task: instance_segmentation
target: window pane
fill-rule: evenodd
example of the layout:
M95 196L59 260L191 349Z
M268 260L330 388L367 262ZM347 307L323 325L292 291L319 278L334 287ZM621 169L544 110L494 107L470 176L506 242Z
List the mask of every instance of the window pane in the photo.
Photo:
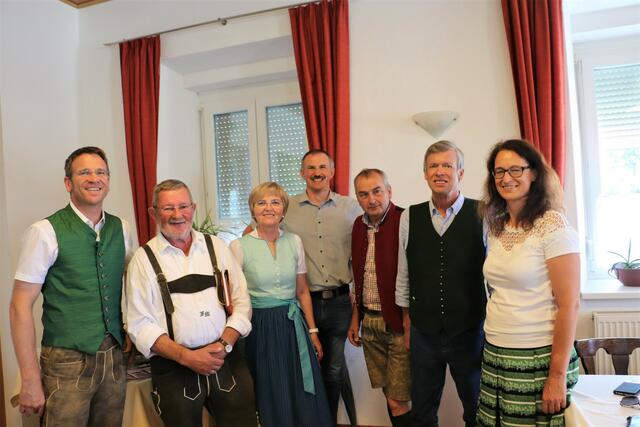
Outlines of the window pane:
M217 202L219 220L240 220L248 223L251 219L247 201L251 188L251 172L249 152L248 125L248 115L247 110L214 115L214 129L216 154Z
M267 133L269 152L269 162L270 180L275 181L282 185L290 196L304 192L305 184L299 175L301 158L307 150L307 143L302 104L295 104L267 107L266 111L267 121Z
M616 260L608 251L626 253L629 239L633 240L632 256L640 257L640 229L637 225L637 217L640 210L640 64L625 65L594 68L594 78L599 150L600 189L597 193L595 227L595 251L596 268L606 269Z

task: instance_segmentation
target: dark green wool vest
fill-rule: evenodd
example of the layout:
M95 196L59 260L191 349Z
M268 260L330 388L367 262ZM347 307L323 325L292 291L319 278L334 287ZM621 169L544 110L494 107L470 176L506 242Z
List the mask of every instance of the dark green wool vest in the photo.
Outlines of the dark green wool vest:
M96 232L81 220L69 205L46 219L53 225L58 244L58 255L56 261L49 269L42 288L43 298L43 311L42 320L44 328L42 345L73 349L95 355L107 331L122 345L123 341L121 306L122 281L125 259L125 247L121 219L105 213L105 223L100 233L100 241L96 241Z
M412 325L425 334L436 334L443 330L451 337L477 326L485 316L486 297L482 269L485 256L482 223L477 214L477 201L465 198L464 204L443 236L439 235L433 227L428 202L410 207L409 239L406 252L408 263L410 287L410 313Z

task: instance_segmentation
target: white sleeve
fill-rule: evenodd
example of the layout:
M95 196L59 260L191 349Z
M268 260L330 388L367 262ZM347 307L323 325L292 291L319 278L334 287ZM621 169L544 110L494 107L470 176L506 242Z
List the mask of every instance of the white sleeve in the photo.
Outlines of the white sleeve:
M399 230L398 264L397 271L395 296L396 304L401 307L409 307L409 301L410 291L409 286L408 263L406 255L406 250L408 243L409 221L409 209L407 208L402 212L400 221Z
M243 251L239 239L234 239L230 244L230 250L234 256L238 264L242 267L243 263Z
M121 219L124 240L125 246L125 269L134 254L134 246L133 237L130 225L128 221Z
M304 249L303 244L301 239L297 234L293 234L296 245L297 255L298 259L297 270L297 274L306 274L307 272Z
M579 241L577 233L570 227L566 227L564 228L558 229L548 234L543 237L543 247L545 260L571 253L579 253Z
M48 220L42 220L33 224L23 233L21 249L14 279L30 283L43 284L49 269L53 265L57 258L58 254L58 247L56 235L52 225Z
M571 253L575 253L579 252L579 241L578 236L574 229L569 225L565 217L562 213L555 211L548 211L541 220L543 224L544 233L542 239L545 260Z
M241 336L245 337L250 333L252 326L251 327L252 308L245 277L243 273L240 265L236 260L231 251L221 239L213 238L215 249L221 270L227 270L229 274L229 278L231 290L231 296L233 307L233 314L227 318L226 326L234 329L239 332Z
M151 348L160 335L167 333L166 317L164 313L164 308L157 281L149 260L143 248L139 248L135 253L128 266L126 277L126 302L123 306L123 311L126 310L127 332L139 351L148 359L152 354Z

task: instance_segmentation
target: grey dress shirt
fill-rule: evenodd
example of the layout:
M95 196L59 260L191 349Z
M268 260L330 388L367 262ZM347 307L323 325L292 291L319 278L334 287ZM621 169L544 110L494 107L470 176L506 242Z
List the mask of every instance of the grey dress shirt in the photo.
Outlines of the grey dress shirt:
M283 221L285 230L299 235L303 242L311 291L319 291L350 283L352 279L350 263L351 249L351 234L354 221L363 211L354 199L331 192L329 198L319 206L313 205L305 192L291 198L288 210Z

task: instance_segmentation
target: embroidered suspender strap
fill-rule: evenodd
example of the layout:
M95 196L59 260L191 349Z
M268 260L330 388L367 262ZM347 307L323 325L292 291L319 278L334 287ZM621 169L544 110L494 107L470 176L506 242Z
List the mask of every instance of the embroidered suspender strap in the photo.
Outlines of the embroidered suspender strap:
M213 269L214 285L217 288L218 298L222 303L224 307L225 304L224 289L223 282L222 273L218 267L217 262L217 258L215 252L211 235L207 234L204 234L205 241L210 258Z
M227 316L231 316L233 313L233 304L231 300L231 285L229 281L229 274L227 270L223 272L217 267L217 258L215 252L211 235L205 234L205 239L210 257L214 273L214 285L216 288L218 300L224 308Z
M168 332L169 337L173 340L174 338L172 320L171 316L174 312L174 308L168 286L166 278L153 252L149 246L146 243L143 247L155 273L159 285L166 316Z

